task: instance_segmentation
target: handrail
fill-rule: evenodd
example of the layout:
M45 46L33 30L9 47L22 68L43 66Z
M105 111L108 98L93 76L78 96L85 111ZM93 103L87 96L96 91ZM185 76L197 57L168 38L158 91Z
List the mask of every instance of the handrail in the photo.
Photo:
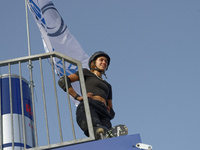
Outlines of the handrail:
M43 101L45 116L47 140L48 145L41 145L39 146L37 142L38 139L37 134L38 123L35 118L36 114L34 107L33 110L34 129L35 137L34 136L35 143L35 147L30 148L26 148L27 140L26 142L26 137L24 137L26 134L26 129L24 121L24 113L22 112L22 121L23 137L25 149L33 150L40 149L47 149L70 145L93 140L95 139L94 134L91 117L86 91L81 62L77 60L57 52L48 52L50 53L46 53L28 56L8 60L0 61L0 68L3 67L7 67L7 65L9 69L8 73L9 74L10 96L10 104L12 107L12 103L13 99L12 96L11 79L12 69L11 71L11 66L16 65L14 66L19 65L19 69L20 89L21 99L23 99L23 94L22 81L23 77L21 72L23 71L21 67L22 64L25 63L32 61L33 62L39 62L39 70L41 75L42 93ZM58 58L62 60L63 64L64 71L64 75L66 75L64 64L67 62L77 66L78 68L80 80L80 84L81 90L83 97L86 115L89 132L89 137L84 138L80 139L76 139L76 135L75 134L72 113L69 95L68 91L67 94L70 114L70 118L72 127L73 136L73 140L67 141L63 141L62 134L62 129L60 121L60 110L58 102L57 87L55 76L54 66L52 65L52 74L53 78L54 88L56 103L57 113L57 117L59 124L60 138L60 142L56 143L50 143L49 133L48 116L47 108L46 103L45 89L44 78L42 63L42 60L47 58L51 60L51 64L54 64L53 63L52 59L54 58ZM1 147L0 148L3 149L3 127L1 123L0 126L0 143ZM34 94L34 90L31 90L33 108L34 106L35 101ZM13 120L12 115L13 117L12 109L11 112L11 125L13 129ZM15 144L14 143L14 139L12 141L12 148L14 149ZM4 114L0 114L0 120L2 123L2 115ZM2 93L0 93L0 100L3 101L1 97ZM22 111L25 111L23 108L22 109ZM21 106L23 107L23 103ZM49 69L51 68L50 66ZM0 105L1 107L1 102Z

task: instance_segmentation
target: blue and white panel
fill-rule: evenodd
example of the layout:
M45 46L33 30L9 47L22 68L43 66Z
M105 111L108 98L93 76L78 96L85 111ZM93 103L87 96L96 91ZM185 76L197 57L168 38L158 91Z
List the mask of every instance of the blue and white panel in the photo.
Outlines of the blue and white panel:
M24 147L23 130L22 125L22 116L17 114L13 114L13 120L14 138L14 143L15 149L19 149L20 150ZM3 124L3 150L10 150L12 147L12 143L11 122L11 116L10 114L6 114L2 116ZM26 117L25 118L26 137L26 148L29 148L34 147L34 138L32 132L33 134L33 121Z
M11 117L10 102L10 94L9 83L9 79L8 75L2 75L1 77L0 75L1 96L1 109L2 119L3 139L3 146L2 144L3 150L11 150L12 148L12 124L11 119L13 116L13 127L14 149L16 150L20 149L18 150L24 149L23 124L22 126L22 113L21 102L20 81L18 76L16 75L11 75L11 82L12 100L13 114ZM24 116L25 130L26 144L26 148L29 148L34 147L34 142L35 144L34 137L34 129L32 109L31 95L29 86L28 82L24 79L22 79L23 100Z

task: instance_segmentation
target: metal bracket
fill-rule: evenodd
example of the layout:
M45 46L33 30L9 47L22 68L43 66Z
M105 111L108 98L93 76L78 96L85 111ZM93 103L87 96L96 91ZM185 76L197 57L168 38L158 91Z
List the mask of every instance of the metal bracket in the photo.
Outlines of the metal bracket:
M33 67L32 63L29 63L27 66L27 68L32 69Z
M136 146L137 148L145 150L152 150L152 146L147 144L139 143L137 143Z
M34 81L30 81L29 88L32 86L33 87L35 87Z

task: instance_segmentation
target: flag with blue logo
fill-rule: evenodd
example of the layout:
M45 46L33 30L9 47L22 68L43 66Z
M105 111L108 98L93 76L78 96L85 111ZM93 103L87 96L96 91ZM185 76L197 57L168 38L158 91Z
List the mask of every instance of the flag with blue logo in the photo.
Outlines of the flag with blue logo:
M44 47L45 51L48 52L56 51L75 59L81 61L82 63L83 68L88 68L88 61L89 57L85 51L83 49L79 43L69 31L67 26L65 24L61 16L55 7L51 0L27 0L27 3L41 33ZM53 59L55 71L58 75L60 77L64 75L63 69L63 65L61 60L57 58ZM68 63L65 63L66 73L68 75L76 72L78 67Z
M62 18L57 10L51 0L28 0L28 5L31 12L32 13L41 33L44 46L46 52L49 52L56 51L75 59L81 61L84 68L88 68L88 61L89 57L83 49L79 43L69 31ZM54 59L54 63L56 71L56 72L59 76L63 76L63 69L62 67L63 65L60 59ZM68 75L77 71L77 67L70 64L65 64L66 71L67 75Z

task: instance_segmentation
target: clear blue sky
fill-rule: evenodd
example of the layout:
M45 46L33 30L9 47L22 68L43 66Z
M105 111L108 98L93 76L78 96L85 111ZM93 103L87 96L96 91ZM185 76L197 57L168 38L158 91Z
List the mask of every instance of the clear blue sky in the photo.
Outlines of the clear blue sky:
M200 74L200 0L83 0L54 0L53 2L60 13L71 32L81 44L84 49L89 55L98 50L106 51L111 56L111 64L107 73L108 78L107 81L112 84L113 90L113 98L114 108L116 112L116 118L112 121L113 125L122 123L127 125L129 130L129 134L133 134L140 133L142 142L152 145L155 150L187 150L198 149L200 141ZM24 0L19 1L2 0L0 6L0 14L1 18L0 29L1 33L0 40L1 50L0 61L24 56L28 55L26 34L25 11ZM40 33L31 15L29 15L30 20L31 44L32 54L37 54L44 53ZM82 135L80 130L77 134Z

